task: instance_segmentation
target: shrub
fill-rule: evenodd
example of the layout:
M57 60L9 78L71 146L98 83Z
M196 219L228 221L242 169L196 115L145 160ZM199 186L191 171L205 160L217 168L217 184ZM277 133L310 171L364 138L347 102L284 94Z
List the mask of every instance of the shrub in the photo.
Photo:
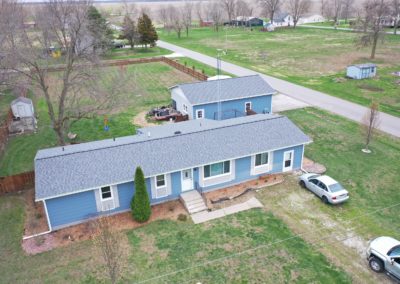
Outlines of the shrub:
M131 204L132 214L133 219L139 222L146 222L150 217L151 213L151 209L150 202L146 186L144 175L142 169L139 167L136 169L134 182L135 184L135 193L132 200Z
M179 214L177 218L178 220L183 222L187 221L187 215L183 214Z

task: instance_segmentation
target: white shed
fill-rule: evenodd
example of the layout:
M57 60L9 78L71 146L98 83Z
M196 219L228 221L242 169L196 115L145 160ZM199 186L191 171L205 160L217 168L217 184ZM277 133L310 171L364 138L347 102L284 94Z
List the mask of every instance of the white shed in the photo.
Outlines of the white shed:
M28 98L22 97L18 97L18 98L14 100L11 102L11 106L12 112L15 118L19 118L34 117L34 109L32 100Z

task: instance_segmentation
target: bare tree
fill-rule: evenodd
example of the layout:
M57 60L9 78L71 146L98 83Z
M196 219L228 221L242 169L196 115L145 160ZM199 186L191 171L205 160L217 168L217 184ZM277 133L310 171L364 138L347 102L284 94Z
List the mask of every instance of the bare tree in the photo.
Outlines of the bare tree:
M354 2L354 0L343 0L342 7L342 11L341 15L343 19L344 18L346 24L348 22L348 18L349 18L351 13L352 13Z
M185 29L187 38L189 35L189 30L192 24L193 7L193 3L189 1L186 0L184 4L181 9L181 13L182 23Z
M139 36L136 25L135 21L127 14L124 18L122 28L122 38L126 39L129 43L132 50L134 49L134 46Z
M176 7L172 5L169 5L168 8L168 27L172 28L177 34L178 38L181 38L181 34L183 29L184 29L184 26L181 15L181 11Z
M218 0L214 0L214 1L207 5L208 9L207 13L213 22L214 27L215 31L219 32L219 28L223 23L223 11L220 4Z
M196 1L195 8L197 18L199 21L200 22L204 21L203 20L203 4L201 0L197 2Z
M363 119L363 123L364 123L363 127L365 135L365 148L362 150L367 153L371 152L369 151L369 145L372 139L374 132L377 128L379 125L379 104L376 102L372 102L368 110Z
M163 5L163 7L162 5L158 11L158 15L160 20L162 21L163 27L165 29L167 25L168 21L168 9L167 7Z
M236 0L222 0L221 3L222 6L226 13L228 17L229 22L230 22L234 19L235 15L236 7ZM239 16L241 16L240 14Z
M327 9L327 0L321 0L320 3L320 10L321 16L326 17L328 16Z
M3 53L0 62L0 69L4 72L11 72L19 80L7 83L12 84L27 81L44 96L53 129L57 137L58 145L64 145L66 133L72 122L80 119L93 117L97 111L111 108L113 104L113 95L105 91L92 92L84 95L80 92L84 86L99 86L94 83L97 79L94 66L98 63L98 50L96 46L97 42L89 31L88 10L91 5L89 1L59 0L51 0L38 9L34 19L38 27L38 32L33 33L24 27L25 18L22 5L13 0L3 0L2 5L9 12L1 16L7 18L1 21L0 32L2 37L0 49ZM59 73L61 78L58 90L52 90L50 85L51 81L49 72L49 68L54 63L54 59L51 55L54 46L62 55L63 68Z
M392 7L394 23L394 29L393 33L396 34L397 34L397 30L399 25L400 25L400 0L392 0Z
M343 2L342 1L344 0L332 0L331 4L331 8L332 12L331 13L333 17L334 24L337 25L339 24L339 18L341 14L342 10L342 6Z
M270 22L273 23L273 21L275 13L279 11L281 4L281 0L259 0L259 2L262 8L263 12L266 16L270 18Z
M235 15L240 16L249 17L253 15L253 6L243 0L237 0L236 3L236 10Z
M293 26L295 29L300 18L306 14L310 10L311 6L311 1L309 0L288 0L288 9L293 19Z
M390 11L389 6L386 0L369 0L364 3L364 15L363 20L359 24L363 25L364 33L360 38L357 45L366 46L372 46L370 58L373 59L375 58L376 50L379 39L383 40L385 33L382 21L383 17L387 15Z
M100 251L108 273L109 278L112 284L117 283L118 279L119 279L122 267L122 258L121 256L123 253L121 245L121 234L114 230L111 223L110 219L106 216L102 216L92 221L92 224L95 230L93 241L96 248Z

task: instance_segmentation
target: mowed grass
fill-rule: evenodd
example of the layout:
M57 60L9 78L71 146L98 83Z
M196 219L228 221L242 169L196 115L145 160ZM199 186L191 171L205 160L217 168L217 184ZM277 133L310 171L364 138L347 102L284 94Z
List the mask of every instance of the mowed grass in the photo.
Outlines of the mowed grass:
M307 243L293 235L286 225L271 213L258 209L237 214L205 224L195 225L188 221L184 222L168 220L158 221L137 229L124 232L121 242L125 251L129 256L124 259L121 283L134 283L157 277L148 283L237 283L285 282L306 283L350 283L348 275L333 265L320 253L312 249ZM90 241L74 243L67 247L57 249L34 256L29 256L23 253L20 243L23 229L24 211L23 197L14 195L0 197L0 250L2 257L0 261L0 271L3 283L64 283L108 283L105 279L103 262L99 253ZM249 252L238 255L233 254L254 248ZM284 239L288 241L274 243ZM215 261L207 265L207 261ZM167 272L173 274L164 276Z
M154 57L163 56L169 54L171 54L171 51L162 48L155 46L157 47L147 48L134 48L133 50L129 48L113 49L103 56L103 59L113 60L132 59L139 58Z
M119 67L110 67L104 68L103 73L105 77L103 81L112 84L116 83L111 79L116 78L123 72L124 81L121 88L118 93L121 98L116 109L109 112L102 113L92 119L83 119L71 125L71 132L77 134L76 142L83 142L135 134L135 127L131 121L139 112L148 110L152 107L160 105L166 105L170 103L170 94L168 87L181 83L193 81L194 79L163 63L148 63L144 64L129 65L121 71ZM34 134L30 134L18 136L11 138L3 155L0 160L0 176L16 174L22 172L33 170L33 162L35 154L39 149L56 146L56 137L51 127L51 123L47 111L47 107L43 97L37 92L33 98L35 103L35 110L38 115L38 132ZM57 88L59 77L55 72L52 76L52 88ZM104 120L107 116L109 131L104 131Z
M273 33L261 32L257 29L229 28L216 32L209 28L198 28L192 30L189 36L178 39L176 34L159 31L160 39L215 57L217 48L225 49L227 53L222 59L269 75L270 75L309 87L363 105L369 105L372 100L378 101L381 105L381 110L400 117L399 77L390 74L395 71L400 71L400 36L387 35L384 42L379 42L376 57L372 62L378 65L378 75L375 79L357 80L345 80L345 71L347 66L356 63L371 62L369 58L370 48L358 48L355 43L361 34L344 31L303 28L289 29L277 29Z
M400 192L398 188L400 181L400 139L392 138L383 134L376 135L371 144L372 154L364 154L361 150L364 146L364 138L360 126L353 122L332 114L312 108L301 109L284 113L315 141L306 147L305 155L327 167L327 174L341 182L350 194L350 201L340 206L332 206L320 205L320 210L335 218L344 225L355 226L355 231L366 239L382 235L389 235L399 238L400 234L399 212L400 208Z
M15 99L15 97L11 95L9 91L5 91L1 92L0 90L0 126L3 125L3 122L6 118L9 110L11 106L11 102Z

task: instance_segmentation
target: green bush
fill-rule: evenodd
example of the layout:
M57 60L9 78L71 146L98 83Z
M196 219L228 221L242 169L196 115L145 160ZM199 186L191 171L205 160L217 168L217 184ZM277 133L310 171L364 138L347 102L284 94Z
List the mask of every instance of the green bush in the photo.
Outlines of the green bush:
M136 169L134 182L135 184L135 193L132 200L131 204L132 214L133 219L139 222L146 222L150 217L151 213L151 209L150 202L146 186L144 175L142 169L139 167Z

